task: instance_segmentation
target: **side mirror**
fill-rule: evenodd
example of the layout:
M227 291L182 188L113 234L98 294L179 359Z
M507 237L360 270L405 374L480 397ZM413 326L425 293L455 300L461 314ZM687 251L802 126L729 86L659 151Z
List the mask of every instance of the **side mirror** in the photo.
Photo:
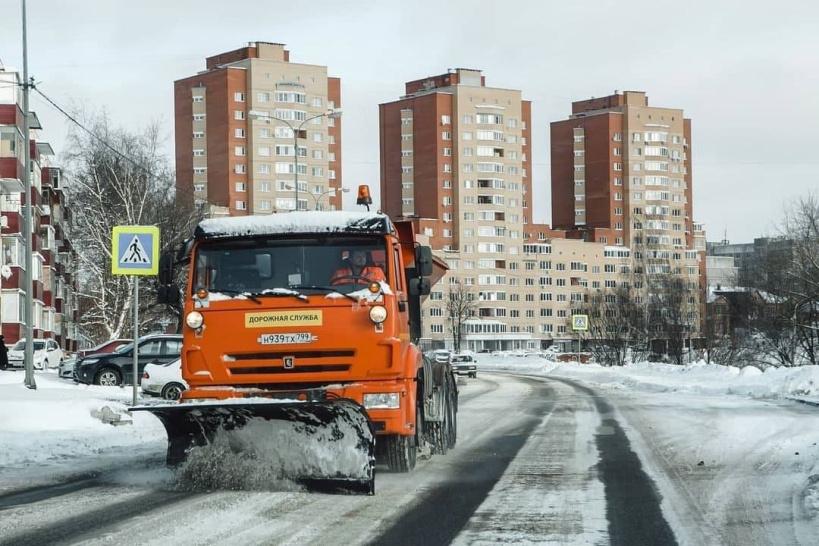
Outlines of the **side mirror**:
M163 252L160 257L159 264L159 273L158 271L159 283L162 285L168 285L172 283L174 274L173 268L174 262L174 257L172 252Z
M159 286L157 293L157 303L178 307L180 302L180 288L175 284L164 284Z
M428 295L431 290L431 283L427 278L419 277L409 279L408 290L409 295L415 297Z
M433 268L432 252L430 246L418 246L416 248L415 255L416 269L419 276L425 277L432 276Z

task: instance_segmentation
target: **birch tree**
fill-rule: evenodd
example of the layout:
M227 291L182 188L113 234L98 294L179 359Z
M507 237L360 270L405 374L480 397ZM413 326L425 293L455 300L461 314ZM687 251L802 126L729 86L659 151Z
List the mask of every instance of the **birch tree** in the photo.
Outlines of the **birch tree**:
M201 215L189 199L177 199L174 174L168 158L161 153L160 126L151 125L139 132L111 128L108 118L103 115L93 118L85 124L95 136L76 128L69 135L68 152L65 156L67 188L72 214L71 238L77 250L78 297L80 304L80 327L84 334L95 341L130 336L132 331L133 277L111 275L111 236L115 225L154 225L160 228L162 250L171 249L192 233L193 227ZM174 314L164 307L155 305L155 279L140 282L140 331L147 331L166 321L176 321Z

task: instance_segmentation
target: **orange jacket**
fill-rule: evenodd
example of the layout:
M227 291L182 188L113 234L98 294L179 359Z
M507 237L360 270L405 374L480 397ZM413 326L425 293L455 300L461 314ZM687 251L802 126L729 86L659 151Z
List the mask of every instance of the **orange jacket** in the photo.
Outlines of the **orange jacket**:
M368 265L362 268L358 276L355 277L351 267L341 267L335 271L330 280L330 285L333 286L350 284L365 285L372 281L381 281L386 282L386 277L382 269L377 266Z

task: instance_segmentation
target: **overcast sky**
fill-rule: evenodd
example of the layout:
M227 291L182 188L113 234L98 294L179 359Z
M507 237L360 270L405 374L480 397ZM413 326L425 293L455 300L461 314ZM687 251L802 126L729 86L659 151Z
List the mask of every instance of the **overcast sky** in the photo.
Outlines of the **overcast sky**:
M533 101L534 220L550 222L549 122L567 117L572 101L626 89L647 91L651 105L683 109L692 120L694 218L706 224L709 240L721 240L726 229L730 240L740 243L773 231L787 201L819 187L819 3L812 1L604 1L462 1L364 2L311 0L298 2L185 0L93 1L29 0L29 67L44 92L63 105L105 109L116 124L135 129L157 120L166 128L168 154L172 154L173 118L172 82L204 68L204 57L243 46L253 40L287 43L292 61L327 65L330 74L342 77L344 186L366 183L378 191L378 103L399 98L405 82L460 66L482 68L490 86L522 89L524 97ZM0 59L6 65L22 69L19 0L3 0L0 4ZM60 154L66 131L64 119L36 97L31 101L45 127L43 135Z

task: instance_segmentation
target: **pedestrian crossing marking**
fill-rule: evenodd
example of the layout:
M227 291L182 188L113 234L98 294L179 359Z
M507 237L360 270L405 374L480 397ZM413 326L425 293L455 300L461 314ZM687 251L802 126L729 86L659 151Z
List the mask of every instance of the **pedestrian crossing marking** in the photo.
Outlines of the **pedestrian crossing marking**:
M126 249L124 253L120 259L120 263L125 264L150 264L150 260L147 253L138 236L134 235L133 239Z

